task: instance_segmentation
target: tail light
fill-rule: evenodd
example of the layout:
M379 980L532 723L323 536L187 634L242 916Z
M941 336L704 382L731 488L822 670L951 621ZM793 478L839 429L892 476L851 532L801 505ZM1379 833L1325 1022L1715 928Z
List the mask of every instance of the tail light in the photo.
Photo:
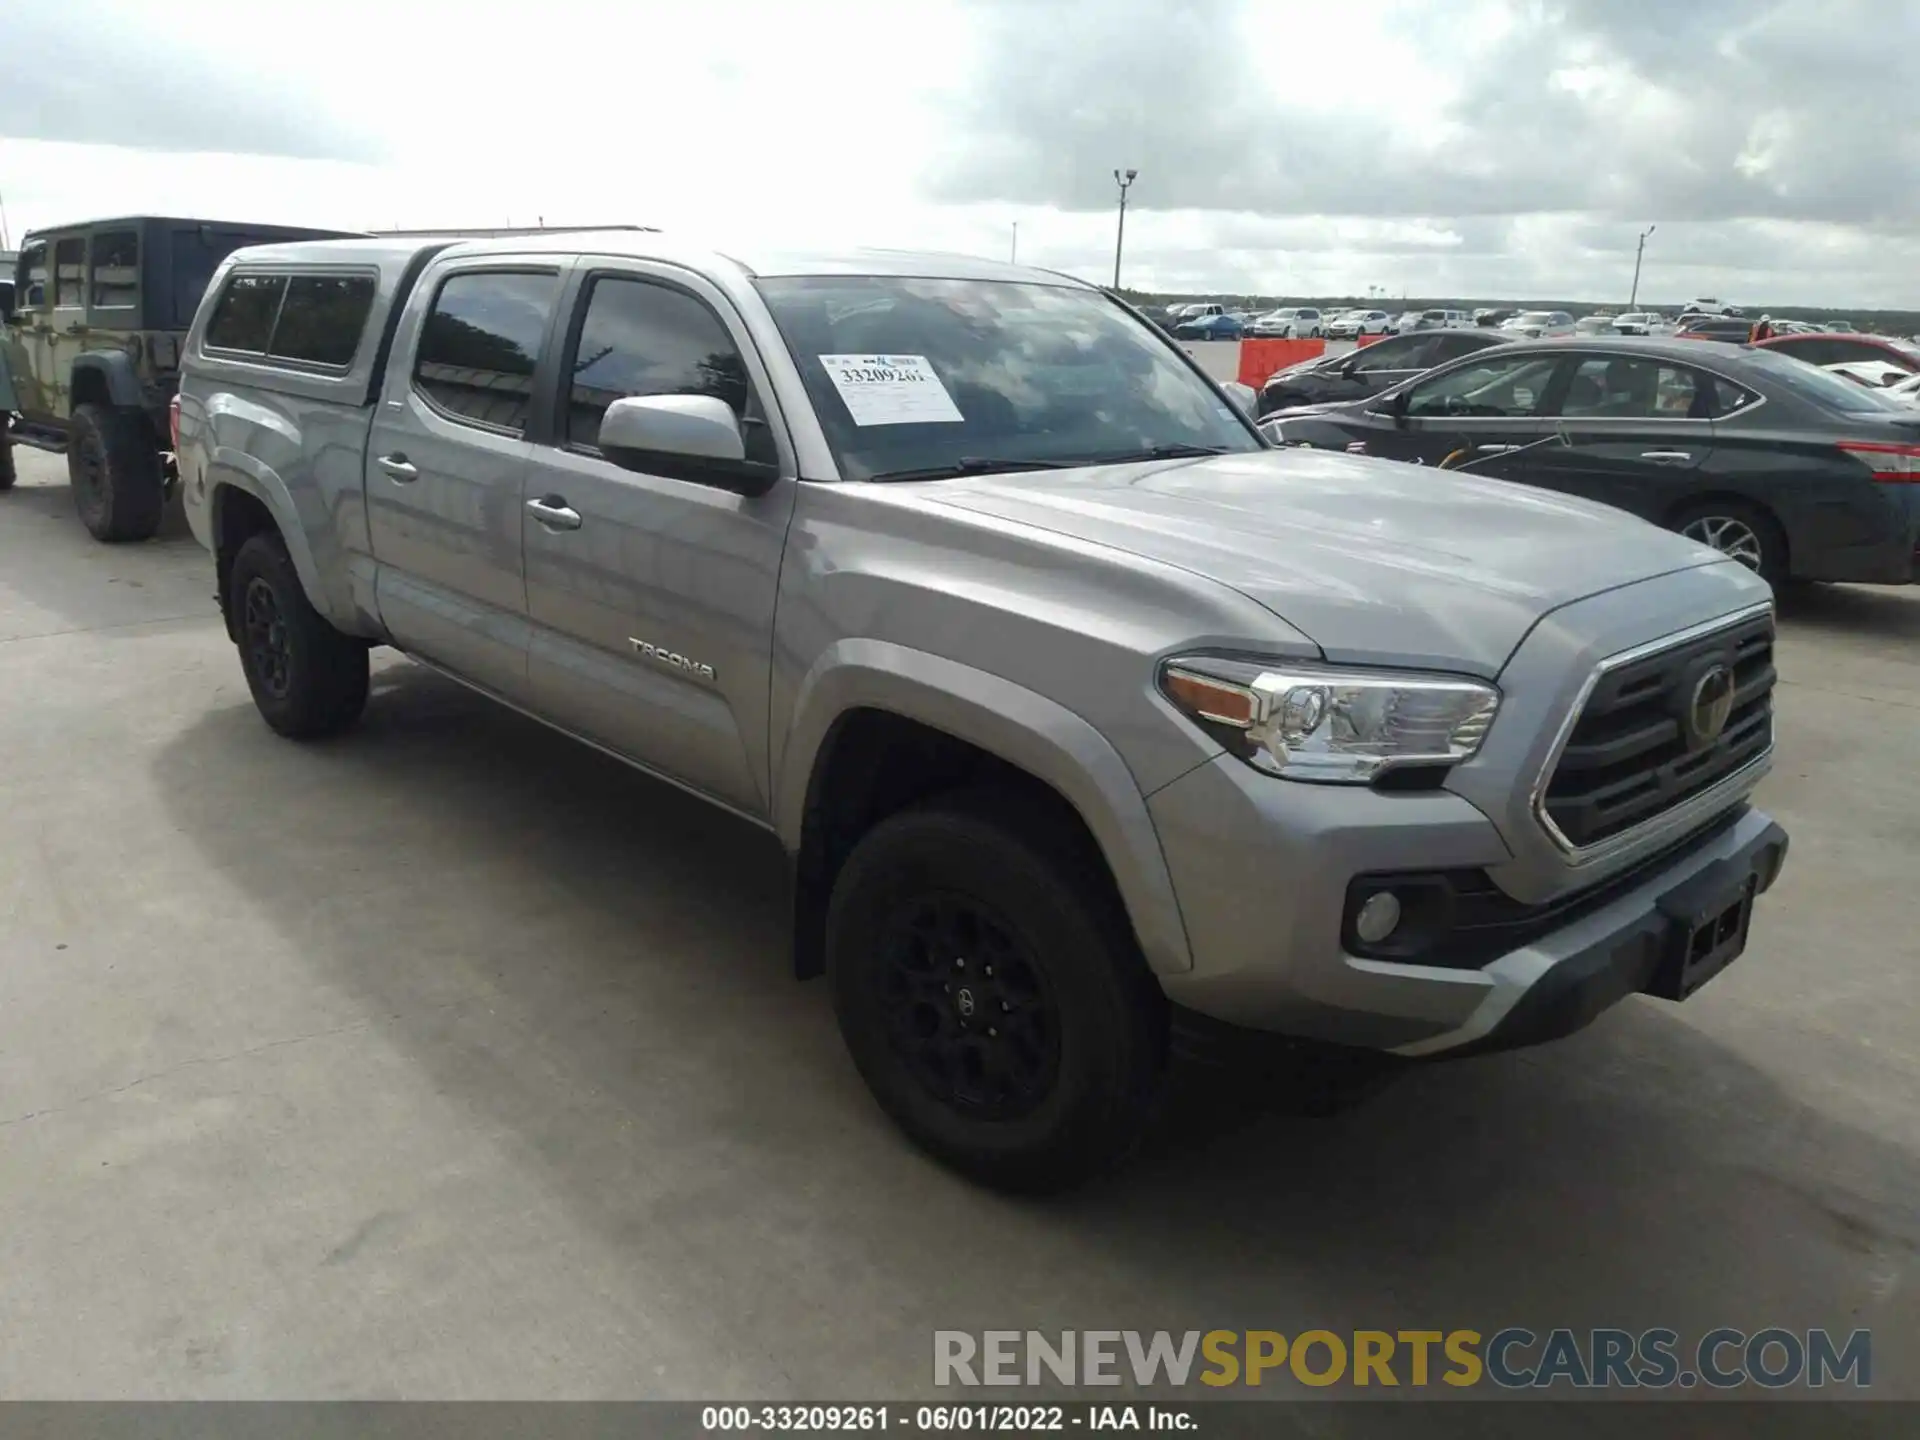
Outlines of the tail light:
M169 402L169 424L171 447L177 455L180 439L180 412L181 404L179 395L176 393Z
M1837 448L1869 467L1876 482L1898 484L1920 484L1920 444L1855 441L1840 441Z

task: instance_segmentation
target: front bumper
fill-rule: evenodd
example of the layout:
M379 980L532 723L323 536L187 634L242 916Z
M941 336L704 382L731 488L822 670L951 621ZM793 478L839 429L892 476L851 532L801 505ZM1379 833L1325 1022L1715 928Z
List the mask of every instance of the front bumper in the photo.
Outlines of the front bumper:
M1224 755L1157 793L1150 802L1194 949L1192 970L1158 977L1174 1004L1229 1025L1414 1058L1514 1047L1568 1035L1628 994L1663 990L1672 951L1676 896L1751 875L1753 894L1769 888L1785 858L1787 835L1766 814L1749 808L1710 820L1686 840L1627 875L1595 881L1588 904L1578 895L1556 897L1553 926L1475 968L1367 959L1348 952L1341 940L1348 884L1355 876L1383 871L1496 868L1508 853L1493 825L1467 800L1445 791L1397 795L1277 782Z

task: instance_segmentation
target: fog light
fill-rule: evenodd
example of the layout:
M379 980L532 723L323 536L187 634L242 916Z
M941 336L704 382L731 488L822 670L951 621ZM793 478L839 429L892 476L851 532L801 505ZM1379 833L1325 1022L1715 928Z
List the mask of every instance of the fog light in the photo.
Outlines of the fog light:
M1391 891L1379 891L1370 896L1360 907L1355 918L1354 932L1361 941L1371 945L1379 944L1387 940L1398 926L1402 917L1402 908L1399 900Z

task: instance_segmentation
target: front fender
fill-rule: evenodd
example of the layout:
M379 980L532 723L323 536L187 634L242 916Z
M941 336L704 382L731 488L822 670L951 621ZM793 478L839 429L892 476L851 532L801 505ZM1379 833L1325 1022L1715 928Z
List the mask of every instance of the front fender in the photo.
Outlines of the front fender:
M1079 814L1104 855L1148 963L1156 973L1180 973L1192 968L1192 957L1171 879L1146 802L1121 756L1093 726L1073 712L1023 686L948 659L886 641L862 638L838 641L821 653L800 683L774 777L774 827L790 854L800 850L809 779L836 719L854 709L869 708L890 712L966 741L1052 786Z

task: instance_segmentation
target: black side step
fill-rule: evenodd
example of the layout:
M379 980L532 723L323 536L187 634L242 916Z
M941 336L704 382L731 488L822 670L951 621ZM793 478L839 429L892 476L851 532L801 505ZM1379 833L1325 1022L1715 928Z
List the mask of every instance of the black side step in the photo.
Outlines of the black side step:
M65 454L68 448L66 432L49 427L33 426L17 423L8 428L8 436L14 443L56 454Z

